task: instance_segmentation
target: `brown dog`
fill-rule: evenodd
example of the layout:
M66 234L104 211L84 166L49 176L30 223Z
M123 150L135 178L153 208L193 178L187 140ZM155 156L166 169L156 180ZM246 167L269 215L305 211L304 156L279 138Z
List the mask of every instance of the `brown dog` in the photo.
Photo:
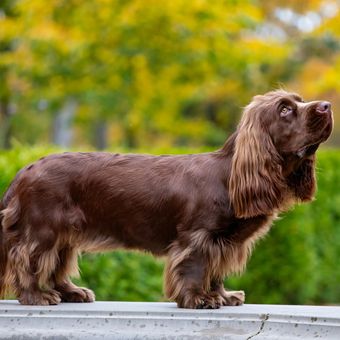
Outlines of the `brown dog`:
M146 250L156 255L166 255L168 260L165 272L165 291L169 299L176 301L179 307L192 308L217 308L222 305L236 305L244 303L244 293L225 291L223 285L224 276L243 270L255 241L265 234L278 213L296 202L312 200L315 189L315 153L320 143L328 138L332 129L331 103L318 101L306 103L298 95L280 90L255 97L245 109L237 130L219 151L203 154L171 156L125 155L98 152L90 153L66 153L47 156L19 171L1 201L2 219L0 262L0 294L12 290L22 304L37 305L57 304L61 301L70 302L94 302L93 291L73 285L69 277L78 273L77 257L80 252L95 252L119 248Z

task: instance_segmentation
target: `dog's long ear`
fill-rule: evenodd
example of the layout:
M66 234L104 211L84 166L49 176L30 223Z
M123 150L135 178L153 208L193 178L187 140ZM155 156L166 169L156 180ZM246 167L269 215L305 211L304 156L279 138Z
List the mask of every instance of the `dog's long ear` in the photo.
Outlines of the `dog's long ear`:
M238 127L233 153L229 186L230 199L235 212L235 216L241 218L247 218L259 215L273 213L281 204L286 186L282 173L282 169L280 165L280 157L267 131L261 124L260 113L254 101L245 108L240 124Z
M301 164L287 179L288 185L293 191L298 201L304 202L311 201L313 198L316 190L315 167L315 156L314 154L303 160Z

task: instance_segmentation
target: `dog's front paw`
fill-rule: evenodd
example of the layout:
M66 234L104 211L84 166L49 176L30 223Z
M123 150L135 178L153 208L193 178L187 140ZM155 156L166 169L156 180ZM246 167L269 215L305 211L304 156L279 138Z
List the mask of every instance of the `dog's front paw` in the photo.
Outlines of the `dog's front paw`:
M183 298L178 301L177 300L178 307L182 308L195 309L219 309L223 302L222 298L219 297L206 294L198 294L196 295L187 295Z
M94 302L95 300L95 296L92 290L85 288L80 288L76 287L78 288L74 288L71 290L65 290L61 292L61 297L63 302Z
M55 290L50 289L50 290L43 291L37 290L32 290L24 291L19 295L18 299L21 304L26 305L56 305L60 303L61 302L60 293Z
M245 295L244 291L225 291L225 289L221 295L223 299L223 305L226 306L237 306L242 305L245 301Z

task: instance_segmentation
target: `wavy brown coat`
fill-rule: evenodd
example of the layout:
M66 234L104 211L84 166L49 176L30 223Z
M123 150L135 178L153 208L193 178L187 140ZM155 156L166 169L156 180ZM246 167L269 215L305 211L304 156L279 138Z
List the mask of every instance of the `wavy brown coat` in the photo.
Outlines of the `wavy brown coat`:
M257 97L246 107L237 130L217 152L175 156L126 155L96 152L92 153L67 153L50 155L22 169L10 185L1 202L2 220L0 262L0 292L2 296L11 289L22 304L56 304L62 301L87 302L95 300L92 290L76 287L69 278L78 273L77 259L78 253L104 251L119 248L146 250L158 256L167 256L164 282L166 297L177 302L179 307L192 308L217 308L222 305L238 305L244 302L244 293L227 291L223 288L223 279L230 274L242 272L256 240L264 235L279 212L286 209L295 202L312 200L315 189L315 153L320 143L327 139L332 129L332 116L329 103L319 101L304 103L298 95L279 90Z

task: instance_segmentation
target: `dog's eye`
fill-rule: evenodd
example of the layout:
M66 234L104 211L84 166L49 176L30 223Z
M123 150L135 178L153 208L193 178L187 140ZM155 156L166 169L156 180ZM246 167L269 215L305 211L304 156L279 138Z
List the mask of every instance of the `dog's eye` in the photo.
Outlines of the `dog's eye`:
M293 111L291 107L287 106L283 106L280 112L280 116L283 117L284 117L292 113Z

